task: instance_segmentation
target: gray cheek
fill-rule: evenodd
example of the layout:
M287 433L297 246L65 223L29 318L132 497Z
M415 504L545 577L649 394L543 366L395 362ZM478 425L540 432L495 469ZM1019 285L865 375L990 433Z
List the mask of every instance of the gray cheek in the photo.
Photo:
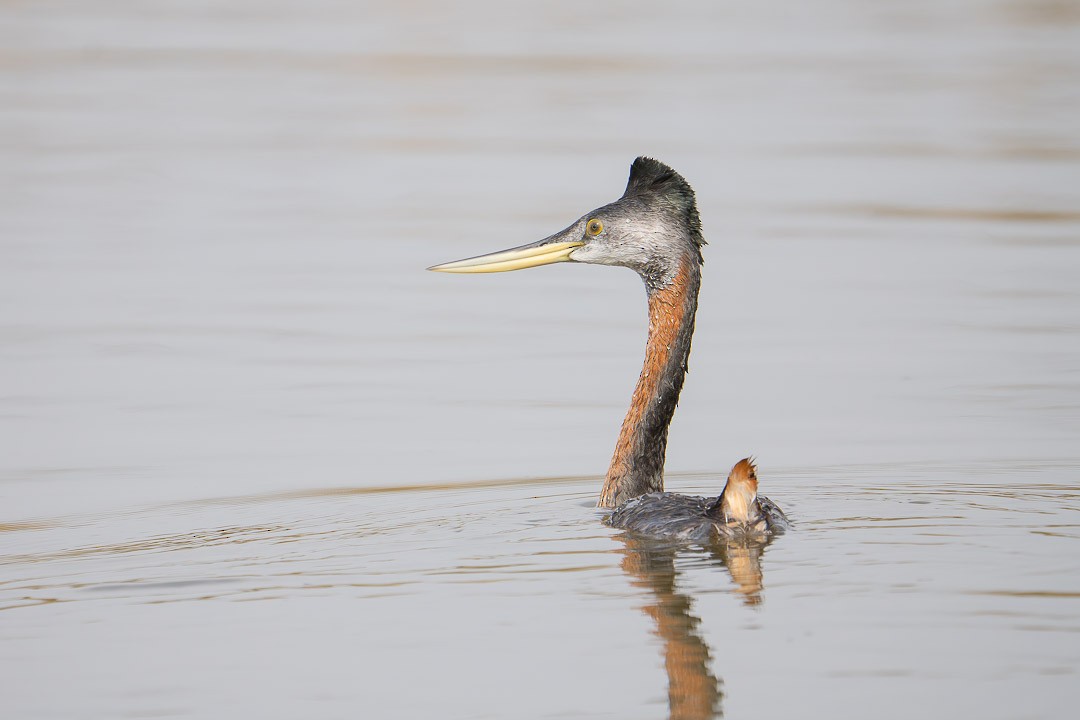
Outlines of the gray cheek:
M612 249L610 254L614 264L625 266L637 269L644 267L647 263L649 257L648 246L639 240L633 239L624 241Z
M650 219L631 222L622 227L619 239L610 249L610 255L614 260L613 264L623 265L640 271L656 261L670 254L665 246L666 236L664 228L650 221Z
M635 268L640 265L641 248L628 247L626 243L620 243L616 245L610 245L595 243L579 248L571 253L570 259L576 261L585 263L616 266L625 266Z

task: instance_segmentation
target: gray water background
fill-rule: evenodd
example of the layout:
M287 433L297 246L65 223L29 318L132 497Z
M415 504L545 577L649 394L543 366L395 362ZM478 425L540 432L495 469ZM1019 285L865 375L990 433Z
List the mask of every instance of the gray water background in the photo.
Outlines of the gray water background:
M220 717L658 718L671 717L1066 717L1080 697L1080 7L1069 1L546 3L14 2L0 7L0 715L13 718ZM756 453L763 488L797 523L752 566L699 549L643 551L602 525L593 505L642 356L645 318L642 284L629 270L570 265L475 278L430 274L424 266L539 239L620 194L636 154L664 159L695 185L709 246L689 379L670 434L668 490L715 494L733 461Z

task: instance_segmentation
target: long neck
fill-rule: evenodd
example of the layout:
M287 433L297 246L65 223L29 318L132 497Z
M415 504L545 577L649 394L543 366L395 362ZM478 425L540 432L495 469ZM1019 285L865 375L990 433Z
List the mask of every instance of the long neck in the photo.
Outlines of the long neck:
M668 429L683 385L691 343L700 281L700 267L697 260L688 256L682 260L674 277L661 287L649 289L649 328L645 362L619 435L615 450L598 503L598 507L615 507L632 498L651 492L663 490L663 469L665 460Z

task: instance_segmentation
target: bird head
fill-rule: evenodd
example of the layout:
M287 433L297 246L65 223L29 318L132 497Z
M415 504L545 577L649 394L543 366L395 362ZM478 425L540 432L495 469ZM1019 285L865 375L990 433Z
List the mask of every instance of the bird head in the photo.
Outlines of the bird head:
M684 178L667 165L648 157L639 157L632 164L628 183L623 196L616 201L586 213L567 228L540 241L502 251L430 267L434 272L477 273L510 271L565 261L627 267L636 271L650 288L666 285L688 258L698 264L702 263L701 248L704 244L694 192Z
M733 467L720 497L709 512L727 522L741 524L752 523L760 519L760 511L756 502L758 485L755 466L752 458L744 458Z

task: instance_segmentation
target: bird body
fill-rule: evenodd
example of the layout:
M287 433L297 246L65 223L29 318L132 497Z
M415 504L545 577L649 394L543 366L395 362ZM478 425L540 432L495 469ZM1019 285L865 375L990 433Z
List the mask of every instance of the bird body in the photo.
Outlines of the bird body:
M649 325L644 365L622 425L597 506L617 509L609 523L643 517L653 511L670 516L676 508L688 518L699 517L699 506L706 500L663 493L663 477L668 431L685 380L701 280L703 236L694 191L682 176L658 160L639 156L632 165L626 189L621 199L591 211L562 231L540 241L508 250L435 266L430 270L459 273L500 272L565 261L629 267L643 279L648 299ZM753 496L742 498L744 514L754 508L776 508L764 498L756 498L756 475ZM738 501L731 479L727 482L733 493L725 507L730 511ZM655 522L640 525L655 529Z
M757 542L790 529L790 523L780 508L766 497L757 495L756 468L748 457L742 460L733 467L723 491L719 497L709 498L664 492L648 493L632 499L616 508L604 521L610 526L654 537L705 544L718 540Z

